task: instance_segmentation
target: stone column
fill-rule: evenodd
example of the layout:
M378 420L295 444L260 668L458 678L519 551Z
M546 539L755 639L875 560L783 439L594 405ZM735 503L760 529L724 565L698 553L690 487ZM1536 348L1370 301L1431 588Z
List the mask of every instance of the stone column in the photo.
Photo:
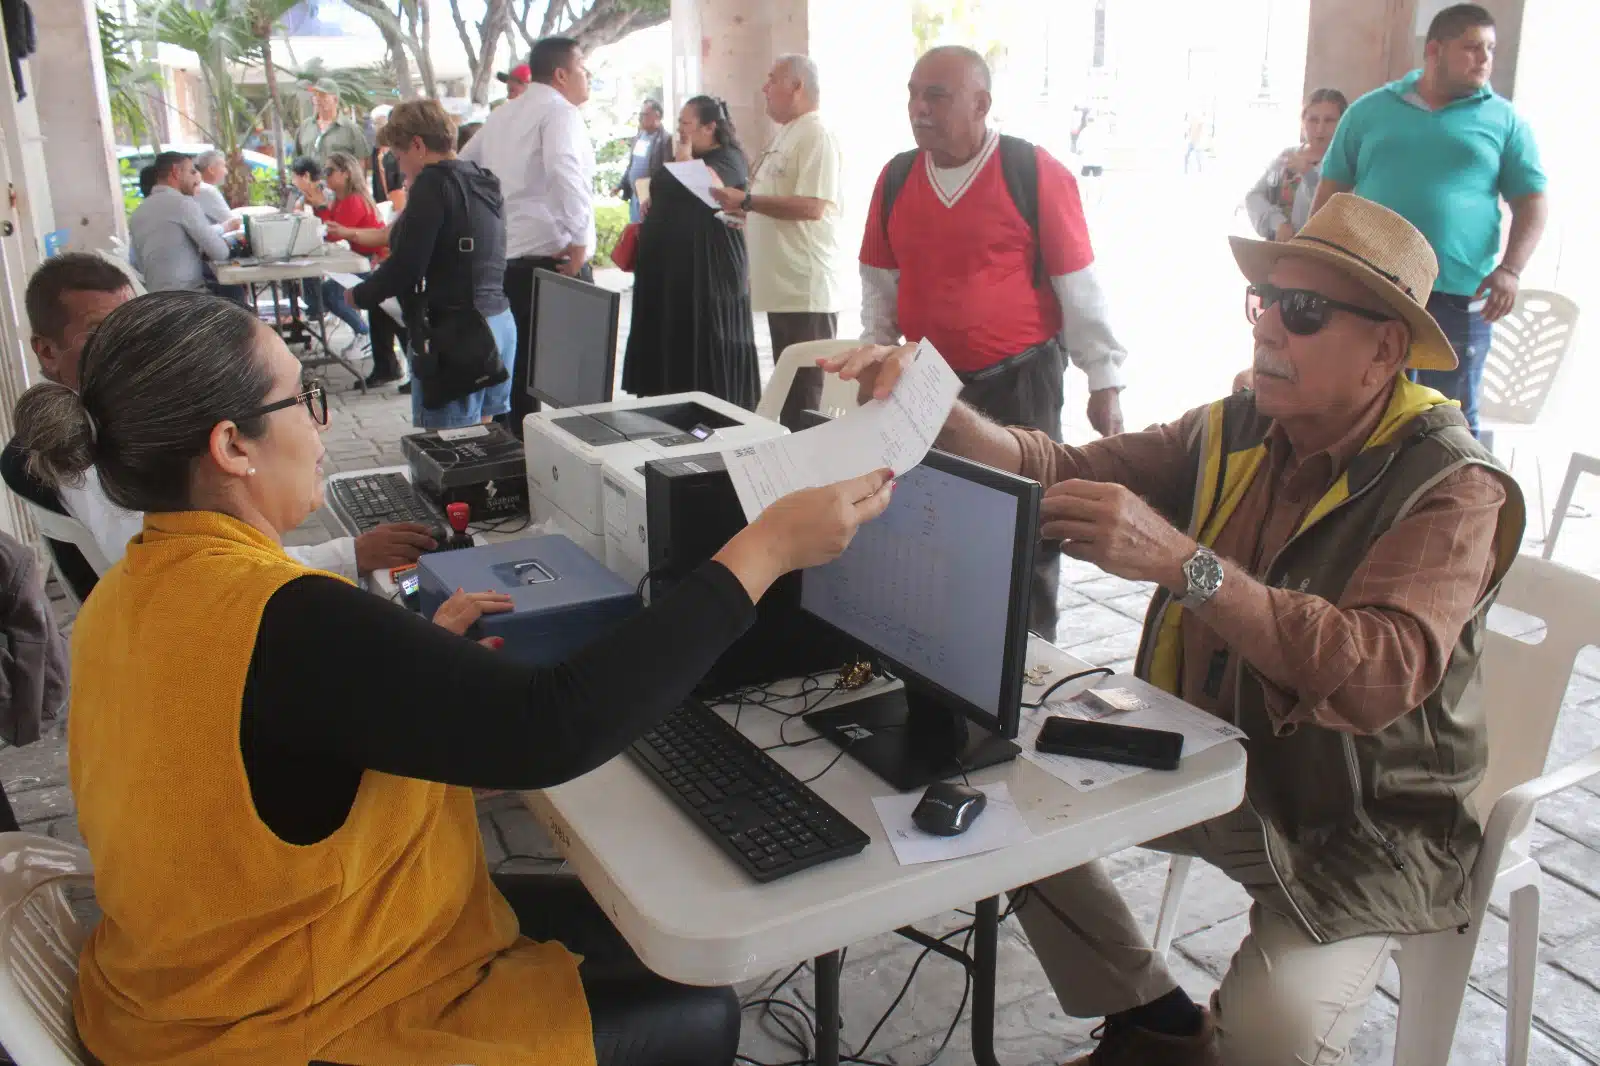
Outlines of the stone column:
M1352 99L1421 66L1427 28L1433 17L1454 0L1311 0L1305 86L1306 93L1321 87L1339 88ZM1508 98L1514 93L1525 0L1479 0L1497 20L1497 54L1492 86Z
M29 64L38 90L36 104L44 140L44 162L50 176L50 191L57 227L71 230L68 247L85 252L108 247L113 237L126 241L127 234L120 182L114 151L109 97L92 0L51 0L31 5L38 27L39 48Z

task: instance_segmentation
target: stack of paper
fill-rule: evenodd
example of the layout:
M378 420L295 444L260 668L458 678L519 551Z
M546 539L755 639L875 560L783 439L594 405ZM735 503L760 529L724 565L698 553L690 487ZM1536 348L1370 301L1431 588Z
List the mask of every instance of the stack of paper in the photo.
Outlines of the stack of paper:
M809 430L725 451L723 456L747 520L753 521L765 508L791 492L820 487L889 467L898 476L919 465L936 439L962 387L960 381L931 343L924 339L918 347L911 364L886 401L872 400L845 416Z

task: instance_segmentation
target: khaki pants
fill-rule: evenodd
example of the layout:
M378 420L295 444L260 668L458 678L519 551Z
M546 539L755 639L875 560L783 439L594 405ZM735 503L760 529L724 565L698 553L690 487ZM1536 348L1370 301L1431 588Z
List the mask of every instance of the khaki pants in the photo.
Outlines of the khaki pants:
M1249 929L1211 1003L1222 1061L1229 1066L1330 1066L1342 1062L1396 943L1390 936L1365 936L1319 945L1303 929L1265 859L1263 839L1256 816L1243 806L1230 814L1151 843L1149 848L1201 858L1218 868L1252 895ZM1087 1019L1117 1013L1152 1001L1177 987L1161 959L1147 944L1132 914L1098 861L1034 884L1016 911L1065 1012Z

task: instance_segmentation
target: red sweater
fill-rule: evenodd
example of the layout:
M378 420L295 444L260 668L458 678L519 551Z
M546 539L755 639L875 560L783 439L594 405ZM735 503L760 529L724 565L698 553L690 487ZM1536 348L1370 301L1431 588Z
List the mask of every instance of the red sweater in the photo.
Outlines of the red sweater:
M315 208L315 215L326 222L336 223L352 229L381 229L385 227L375 208L361 196L349 195L337 200L331 207ZM362 245L352 241L351 246L352 251L376 263L387 257L388 251L387 247Z

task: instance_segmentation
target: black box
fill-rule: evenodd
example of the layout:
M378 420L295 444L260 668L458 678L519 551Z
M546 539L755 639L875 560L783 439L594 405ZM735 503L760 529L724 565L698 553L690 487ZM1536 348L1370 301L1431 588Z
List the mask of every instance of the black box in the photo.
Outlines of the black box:
M645 464L650 579L652 602L719 551L747 523L720 453L654 461ZM790 572L773 585L758 605L755 625L721 656L696 691L705 697L718 696L740 688L843 667L864 657L853 642L799 608L800 574Z
M453 502L468 503L473 523L520 517L529 514L524 446L500 425L492 423L458 429L435 431L407 436L400 441L411 471L413 484L442 508Z

